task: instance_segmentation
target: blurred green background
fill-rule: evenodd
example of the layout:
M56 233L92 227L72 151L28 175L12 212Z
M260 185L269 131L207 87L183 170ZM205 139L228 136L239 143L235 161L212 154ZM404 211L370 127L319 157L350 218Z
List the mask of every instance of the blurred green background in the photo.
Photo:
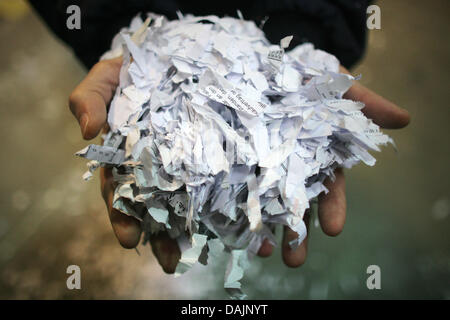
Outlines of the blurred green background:
M410 126L403 130L387 132L397 141L398 153L387 147L377 156L378 162L372 169L361 164L347 173L348 214L344 232L335 239L322 234L313 217L310 234L309 253L306 264L298 269L289 269L281 263L279 248L270 259L255 259L243 282L249 298L290 299L450 299L450 208L449 143L450 97L449 22L450 2L446 0L414 1L383 1L376 3L381 7L381 30L369 31L367 55L352 72L363 75L361 83L411 111L412 119ZM100 194L98 177L89 182L81 181L86 163L72 155L87 144L80 137L78 125L68 110L67 97L86 72L68 49L50 33L23 0L0 0L0 133L2 137L0 199L0 299L118 299L227 298L222 287L224 266L220 261L208 267L199 266L177 279L162 272L148 246L139 246L138 251L122 249L113 235ZM72 264L80 265L82 274L81 290L67 290L66 285L66 267ZM367 267L374 264L381 267L381 290L367 290Z

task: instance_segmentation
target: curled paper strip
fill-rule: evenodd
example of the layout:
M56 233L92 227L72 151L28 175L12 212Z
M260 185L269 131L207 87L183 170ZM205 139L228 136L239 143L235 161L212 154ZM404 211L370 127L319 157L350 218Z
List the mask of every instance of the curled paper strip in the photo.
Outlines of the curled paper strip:
M114 208L141 221L147 240L150 233L165 231L179 243L183 253L175 274L182 274L198 261L205 263L226 252L231 254L224 287L236 298L243 298L240 282L245 270L265 239L275 244L274 230L276 225L285 225L297 232L298 238L289 244L297 247L307 235L303 217L311 200L327 190L322 182L338 167L350 168L361 161L369 165L376 163L369 151L379 151L379 146L394 142L362 113L363 103L341 98L352 84L353 77L339 73L339 61L333 56L306 43L286 52L292 37L283 38L278 45L272 45L253 22L232 18L180 16L178 20L169 21L163 16L150 14L145 23L137 17L115 37L111 51L105 54L104 59L123 54L120 82L108 113L108 122L111 130L105 137L103 146L89 146L76 154L91 160L86 180L98 166L112 167L117 186L114 197Z

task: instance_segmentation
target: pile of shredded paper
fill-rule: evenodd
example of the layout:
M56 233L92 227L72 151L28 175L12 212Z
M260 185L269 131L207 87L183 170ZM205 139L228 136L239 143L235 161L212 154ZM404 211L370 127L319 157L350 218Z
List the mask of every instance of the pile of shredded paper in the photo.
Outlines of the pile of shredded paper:
M240 281L251 257L257 253L265 238L275 245L275 225L286 225L299 234L289 245L297 247L307 235L303 217L312 199L327 190L323 183L327 177L334 178L333 171L338 166L349 168L361 161L372 166L376 160L368 153L393 140L381 133L376 125L360 111L365 106L360 102L343 99L343 94L352 86L353 76L339 73L339 62L335 57L306 43L286 52L292 37L282 38L279 45L272 45L254 22L231 18L182 16L171 22L162 16L150 14L145 22L137 17L114 38L111 50L101 58L106 59L123 55L120 83L109 109L108 120L111 131L104 136L104 145L90 145L76 154L90 160L84 179L89 179L98 166L112 167L114 178L117 183L113 203L114 208L141 221L147 242L150 234L166 230L179 244L182 254L175 274L182 274L197 262L205 264L224 252L231 253L225 277L225 287L233 297L243 297Z

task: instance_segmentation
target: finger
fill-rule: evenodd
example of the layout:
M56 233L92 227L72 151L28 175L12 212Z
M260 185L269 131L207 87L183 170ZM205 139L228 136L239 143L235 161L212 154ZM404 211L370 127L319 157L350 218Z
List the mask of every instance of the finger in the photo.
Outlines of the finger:
M91 69L83 81L74 89L69 98L69 105L70 109L79 122L80 128L84 139L91 139L97 136L105 123L107 118L107 106L110 102L118 85L120 69L122 62L122 57L110 60L105 60L98 63Z
M296 239L298 236L298 234L287 226L284 229L283 241L282 246L282 257L285 264L289 267L293 268L298 267L303 264L306 260L307 253L308 235L306 237L303 241L297 248L293 249L290 247L289 242ZM304 221L308 231L309 229L309 210L304 216Z
M112 203L114 191L113 177L110 169L101 168L101 182L102 194L107 206L109 216L113 230L119 242L123 247L128 249L135 248L139 243L141 232L141 226L139 221L133 217L127 215L113 208L112 207Z
M161 266L166 273L170 274L174 273L177 265L181 257L181 252L178 245L176 241L169 236L167 232L161 232L151 235L150 238L151 246L153 253Z
M332 182L329 178L323 184L328 188L329 192L328 194L320 194L318 200L318 214L321 227L324 233L330 236L335 236L342 232L346 217L346 207L345 184L345 178L342 167L335 170L336 181Z
M407 110L399 107L395 104L379 95L357 82L355 82L353 86L344 94L344 98L363 102L366 106L361 110L366 116L374 121L378 125L384 128L391 129L395 129L402 128L408 125L410 121L410 116ZM341 67L341 72L351 74L343 67Z
M263 257L268 257L272 254L273 250L273 246L272 245L268 240L269 239L264 239L264 240L261 246L258 251L258 256Z

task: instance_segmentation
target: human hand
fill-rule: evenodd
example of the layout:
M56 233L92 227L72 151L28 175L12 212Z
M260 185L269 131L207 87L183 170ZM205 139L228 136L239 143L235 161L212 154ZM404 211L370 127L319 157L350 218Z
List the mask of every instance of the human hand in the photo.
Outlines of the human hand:
M356 82L345 94L344 98L363 102L366 106L361 110L364 114L382 128L391 129L399 129L407 126L410 120L409 114L406 110L401 108L365 87ZM318 215L320 224L324 233L330 236L336 236L342 232L346 217L345 177L342 168L335 169L336 180L333 183L329 178L324 183L330 193L318 195ZM288 267L298 267L306 261L308 237L295 249L290 249L289 242L297 238L297 233L285 226L284 231L282 247L282 254L283 260ZM259 256L266 257L272 255L273 247L266 239L258 252ZM309 226L309 214L305 214L304 221L307 227ZM348 70L341 66L341 72L349 74Z
M117 59L104 60L96 64L78 86L72 92L69 99L69 103L70 109L79 122L83 138L87 140L95 138L106 125L107 117L107 108L113 97L116 89L119 83L119 76L122 63L122 58L115 58ZM112 203L115 186L111 169L100 168L101 187L102 195L106 203L108 213L113 230L120 244L125 248L134 248L138 245L141 234L141 229L140 222L136 219L130 216L125 215L112 207ZM177 242L169 237L166 232L161 232L156 235L152 235L150 239L151 247L154 254L165 272L170 273L174 272L181 255Z

